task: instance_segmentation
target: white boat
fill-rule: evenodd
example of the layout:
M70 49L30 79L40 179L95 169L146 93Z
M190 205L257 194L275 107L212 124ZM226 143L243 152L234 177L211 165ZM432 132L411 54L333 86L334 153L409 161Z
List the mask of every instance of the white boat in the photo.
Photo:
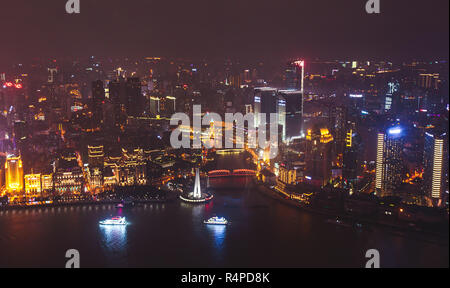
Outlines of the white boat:
M125 217L111 217L113 218L106 219L99 222L100 225L127 225L127 221L126 221Z
M339 226L346 227L351 227L351 225L345 222L338 217L334 219L330 219L326 220L326 223L334 224Z
M204 220L205 225L206 224L217 225L227 225L228 223L228 221L223 217L216 217L216 216L206 220Z

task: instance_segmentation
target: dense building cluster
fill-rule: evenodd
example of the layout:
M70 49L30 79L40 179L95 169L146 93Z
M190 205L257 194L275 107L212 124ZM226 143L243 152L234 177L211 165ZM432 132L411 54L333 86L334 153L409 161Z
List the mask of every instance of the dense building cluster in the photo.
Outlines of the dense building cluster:
M67 197L91 195L121 187L156 185L178 176L177 171L187 173L206 161L208 151L188 150L175 151L170 144L170 132L175 128L168 122L174 113L183 112L192 117L193 105L202 104L202 113L254 113L254 128L266 124L262 115L276 114L279 134L277 158L267 157L267 149L247 149L258 169L258 177L275 185L280 193L306 195L312 190L304 187L331 188L353 194L369 194L381 197L397 197L406 203L425 206L448 207L448 63L444 61L417 61L398 63L383 61L294 60L285 62L272 60L249 63L232 60L198 60L149 57L138 59L92 58L85 59L37 59L30 63L17 64L0 71L0 149L2 154L1 195L11 202L32 203L43 197Z

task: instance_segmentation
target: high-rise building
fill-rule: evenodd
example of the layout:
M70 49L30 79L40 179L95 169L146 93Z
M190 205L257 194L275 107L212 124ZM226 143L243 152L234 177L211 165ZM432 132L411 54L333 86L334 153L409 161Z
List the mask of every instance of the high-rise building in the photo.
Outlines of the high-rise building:
M124 106L126 90L125 83L122 77L109 82L109 96L113 110L112 108L114 126L118 127L119 126L125 123L125 104Z
M277 89L270 87L262 87L258 88L255 88L254 93L254 98L255 128L259 126L263 119L260 119L260 113L266 114L266 123L268 123L270 118L269 117L270 113L277 113L278 100L277 93Z
M439 87L440 80L439 73L432 73L434 74L426 73L420 73L418 79L418 86L425 89L438 89Z
M281 140L284 142L300 137L302 124L303 104L303 98L300 90L280 90L270 87L261 87L259 88L255 88L254 95L253 109L254 113L255 127L259 127L263 120L260 114L261 113L266 117L265 121L267 125L270 120L270 113L278 113L277 121L281 128Z
M395 195L395 191L402 182L403 178L403 165L402 154L404 134L403 130L401 126L397 126L386 129L387 131L378 133L377 138L376 174L375 184L376 192L383 196L391 196Z
M327 184L331 178L332 158L332 145L333 137L327 128L316 126L312 129L308 129L306 136L306 152L305 156L306 164L306 175L305 177L312 185L323 186Z
M126 111L128 116L139 116L143 113L144 109L144 98L142 94L141 87L141 83L140 79L136 77L127 78L126 83L126 94L125 105Z
M303 60L299 60L297 61L289 62L287 65L285 72L285 82L286 88L291 89L300 89L303 93L304 66L305 62Z
M168 117L171 117L176 111L176 97L172 96L166 96L165 99L166 99L165 108L164 114Z
M105 100L105 90L102 81L98 80L99 81L94 81L92 84L92 102L93 108L92 106L93 117L95 124L95 125L99 125L102 122L103 118L103 111L102 107Z
M425 136L424 155L423 159L424 163L423 185L424 191L430 205L435 206L439 206L443 204L442 201L445 189L448 189L447 185L448 173L448 138L447 133L437 132L426 132Z
M6 159L5 166L5 172L6 188L9 196L16 197L22 197L23 187L23 167L21 157L22 156L8 155Z
M331 132L334 137L336 148L337 153L343 153L344 149L347 145L346 140L348 130L347 123L348 112L346 107L340 106L333 106L330 110L330 120Z
M155 116L160 115L160 98L157 96L150 96L150 112L151 116Z
M289 141L296 138L300 137L302 128L303 110L303 93L299 90L278 90L279 103L284 104L285 115L283 116L285 125L284 126L283 141Z
M359 163L359 153L362 149L361 148L362 143L360 143L356 134L353 129L349 129L346 135L345 144L343 155L342 176L345 186L348 187L351 193L356 192L355 191L360 164Z

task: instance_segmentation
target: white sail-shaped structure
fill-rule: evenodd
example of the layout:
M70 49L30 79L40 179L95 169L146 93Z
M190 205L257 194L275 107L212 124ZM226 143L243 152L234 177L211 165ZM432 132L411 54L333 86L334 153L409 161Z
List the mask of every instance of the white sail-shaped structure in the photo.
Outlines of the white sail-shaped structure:
M214 196L206 191L202 192L201 189L200 176L200 172L199 168L196 168L195 178L194 185L194 191L188 193L184 193L179 196L181 200L186 201L184 202L199 203L206 202L210 201L213 197Z
M194 185L193 198L198 199L202 198L201 188L200 181L200 173L199 168L196 168L195 184Z

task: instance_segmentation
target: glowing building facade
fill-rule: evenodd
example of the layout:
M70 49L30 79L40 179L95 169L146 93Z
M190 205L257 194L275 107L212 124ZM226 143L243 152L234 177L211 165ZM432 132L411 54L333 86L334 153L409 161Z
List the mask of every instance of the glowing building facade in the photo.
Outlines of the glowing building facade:
M74 155L60 157L57 162L57 166L53 177L54 190L57 195L78 195L84 192L84 177L83 172L76 159Z
M299 90L294 90L278 90L278 102L279 124L283 126L282 140L286 142L300 137L302 128L303 106L303 93Z
M424 176L423 174L424 185L423 185L425 194L429 200L430 206L439 206L443 204L442 201L445 189L448 189L447 185L448 173L448 148L447 133L431 133L427 132L425 135L424 156Z
M97 146L88 146L88 154L89 160L88 158L89 166L90 167L103 167L104 163L104 147L101 145Z
M332 154L332 145L333 137L327 128L320 128L316 127L313 129L308 129L306 137L306 153L305 157L306 161L306 178L312 185L322 186L327 184L331 180Z
M386 132L378 132L377 139L376 175L375 184L376 192L381 196L394 196L397 188L402 182L403 176L402 172L403 166L402 154L403 144L403 129L399 126L389 128Z
M42 191L44 195L50 195L53 191L53 175L51 174L43 174L45 175L41 175L41 177Z
M254 93L254 112L255 128L259 126L263 121L261 117L260 113L266 114L266 119L265 123L269 123L269 117L270 113L277 113L277 108L278 104L277 100L277 89L270 87L261 87L259 88L255 88Z
M5 166L5 172L6 188L9 195L14 197L18 197L22 196L23 188L23 167L21 157L13 155L8 155L6 159Z
M42 195L41 174L28 174L24 176L25 188L25 194L27 198L32 197L39 197Z
M303 94L301 90L292 89L290 90L279 90L275 88L267 87L262 87L254 89L254 124L256 129L264 121L261 117L266 116L265 123L269 123L271 113L278 113L277 121L281 128L281 138L283 142L286 142L300 137L302 125L303 105ZM260 115L261 112L264 115Z

